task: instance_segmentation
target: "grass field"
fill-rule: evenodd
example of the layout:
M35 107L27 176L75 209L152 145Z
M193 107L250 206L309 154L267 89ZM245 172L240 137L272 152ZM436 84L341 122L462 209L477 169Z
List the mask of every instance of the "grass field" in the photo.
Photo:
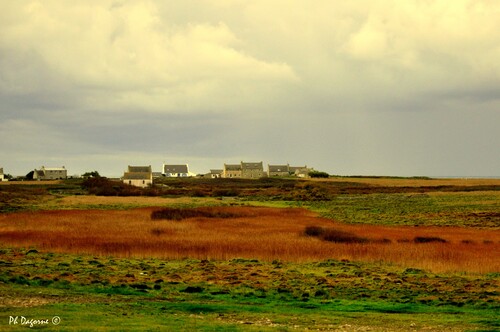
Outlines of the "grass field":
M498 277L494 274L479 276L475 275L435 274L412 268L400 268L389 265L330 260L307 263L265 262L253 259L211 260L164 260L152 258L139 259L131 258L125 259L108 256L42 253L34 250L3 249L0 256L2 267L0 274L0 318L2 329L12 329L16 326L6 326L9 316L23 316L35 319L61 317L61 326L48 326L68 330L100 330L106 327L112 330L162 329L171 330L235 330L268 331L307 330L368 331L436 331L493 330L498 324Z
M455 227L403 227L357 224L349 225L318 217L307 209L285 208L233 207L213 207L220 213L229 213L240 216L235 218L191 218L179 221L163 220L152 220L151 213L158 209L148 208L120 210L75 210L32 212L0 215L0 241L9 246L36 247L45 251L112 255L120 257L153 257L173 259L189 258L226 260L240 257L270 261L278 259L295 262L305 262L328 259L345 259L372 262L381 262L428 269L437 272L458 271L488 273L500 271L500 234L497 230ZM361 243L323 241L315 237L307 236L304 232L309 225L347 232L367 240ZM415 243L417 237L442 239L447 242Z
M498 229L500 225L500 191L476 191L472 192L434 192L422 194L408 194L404 193L356 195L339 195L328 201L300 203L296 206L306 206L329 218L347 223L423 226L461 226Z
M495 331L499 330L500 292L500 189L495 181L463 180L348 178L323 181L268 180L211 182L207 180L165 181L160 188L128 197L88 195L87 189L76 181L0 186L0 330L17 330L29 324L29 319L39 320L40 325L32 328L68 330L276 331L326 330L341 331ZM25 317L26 324L8 324L14 317ZM62 318L59 326L51 323L54 316Z

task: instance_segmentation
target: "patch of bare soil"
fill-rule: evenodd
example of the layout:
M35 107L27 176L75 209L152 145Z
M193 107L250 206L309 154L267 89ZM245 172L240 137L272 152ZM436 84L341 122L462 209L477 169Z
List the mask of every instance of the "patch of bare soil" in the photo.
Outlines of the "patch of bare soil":
M55 297L37 296L29 296L31 297L21 296L5 295L0 297L0 307L32 307L55 303L59 302L59 299Z

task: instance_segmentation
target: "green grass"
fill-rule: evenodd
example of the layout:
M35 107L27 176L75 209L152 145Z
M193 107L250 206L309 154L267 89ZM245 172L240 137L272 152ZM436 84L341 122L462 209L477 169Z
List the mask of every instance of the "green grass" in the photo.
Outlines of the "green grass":
M312 329L370 329L374 331L441 330L445 329L495 331L500 330L500 274L471 275L463 274L436 274L416 269L385 265L333 260L304 264L237 259L229 261L169 260L109 257L67 254L42 253L35 250L5 248L0 242L0 330L14 330L8 324L10 315L38 319L61 316L61 325L43 327L48 330L89 331L118 330L227 331L280 331ZM261 183L257 194L269 191L262 199L251 195L227 199L197 198L161 205L176 207L243 204L276 207L301 206L318 212L323 216L344 222L391 225L418 225L484 227L500 227L500 198L498 191L429 193L373 193L357 194L350 192L361 188L354 186L344 193L324 191L329 195L320 195L326 184L311 186L296 181L279 182L281 192L274 190L275 181ZM55 186L2 187L0 191L0 212L54 209L61 198L81 193L77 182ZM131 204L78 205L64 207L74 209L127 209L145 205ZM324 201L301 201L300 197L311 197L315 195L328 196ZM238 182L241 191L248 190L251 194L253 182ZM282 197L272 201L268 197Z
M357 195L340 195L329 201L300 203L296 205L307 207L318 212L323 216L347 223L359 223L393 225L425 225L448 226L489 227L500 227L500 201L498 192L462 193L449 193L437 195L427 194L379 194Z
M5 248L0 251L0 293L4 295L0 308L0 330L7 327L9 316L22 316L38 319L60 316L62 320L61 326L47 328L70 330L96 330L117 329L152 330L156 329L179 330L235 331L244 330L287 330L311 328L332 329L347 324L354 326L368 326L375 330L404 330L411 326L437 330L445 326L459 329L492 329L498 326L499 297L498 286L500 279L497 274L481 275L438 275L415 269L403 269L392 266L333 260L303 264L237 259L229 261L134 259L55 254Z

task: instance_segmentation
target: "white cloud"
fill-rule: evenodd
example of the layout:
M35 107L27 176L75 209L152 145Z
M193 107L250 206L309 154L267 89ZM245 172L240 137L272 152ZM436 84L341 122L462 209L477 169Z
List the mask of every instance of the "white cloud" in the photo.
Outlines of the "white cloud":
M350 167L358 173L388 170L407 174L420 169L426 173L447 174L446 166L458 171L464 149L476 159L463 161L460 173L474 173L474 163L482 165L482 175L498 170L498 131L493 128L500 105L500 3L489 0L361 0L357 1L305 0L203 0L163 1L152 0L94 1L2 1L0 5L0 120L3 124L1 137L18 147L16 155L40 153L28 141L37 140L48 145L63 141L58 150L66 156L76 147L93 158L106 150L117 152L116 160L127 160L130 155L147 156L158 154L208 159L218 156L238 160L246 155L257 160L269 157L307 163L335 173L335 163L341 163L345 174ZM476 123L469 131L456 118L440 131L439 125L455 113ZM399 129L407 124L414 126L409 136ZM430 156L424 167L414 155ZM425 146L413 142L425 136ZM14 155L4 147L1 155Z
M186 23L182 25L172 25L160 17L154 1L127 1L116 7L111 1L62 3L55 1L10 3L8 19L3 22L1 47L12 57L29 52L38 58L37 67L22 77L14 73L20 68L1 68L2 72L9 74L3 84L11 89L15 86L31 85L31 89L42 88L45 82L37 82L35 72L45 72L60 78L61 83L59 89L77 89L83 96L78 101L88 107L127 108L139 108L164 111L197 108L207 105L214 110L234 108L241 99L251 100L253 94L266 92L261 86L276 86L296 81L297 77L290 66L283 62L269 62L254 57L239 48L242 43L226 24ZM30 68L33 64L28 59L17 66Z

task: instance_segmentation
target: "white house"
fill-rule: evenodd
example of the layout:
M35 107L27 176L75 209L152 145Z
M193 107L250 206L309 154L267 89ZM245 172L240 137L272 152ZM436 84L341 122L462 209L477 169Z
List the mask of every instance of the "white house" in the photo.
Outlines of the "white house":
M221 178L223 174L223 170L221 169L211 169L209 174L211 178Z
M122 179L124 183L130 185L144 188L150 185L152 185L153 181L153 174L151 165L147 166L128 166L128 168L124 175Z
M302 178L308 178L309 176L309 172L313 171L314 169L315 168L310 168L306 165L304 166L291 166L289 167L290 173L291 174L297 177Z
M65 167L64 166L60 167L48 167L42 166L39 170L35 169L33 172L33 179L36 180L50 180L67 179L67 171Z
M163 164L162 171L163 176L168 177L190 177L195 176L195 174L189 171L189 169L188 164L179 165Z
M3 168L0 168L0 182L3 181L5 181L3 170Z

